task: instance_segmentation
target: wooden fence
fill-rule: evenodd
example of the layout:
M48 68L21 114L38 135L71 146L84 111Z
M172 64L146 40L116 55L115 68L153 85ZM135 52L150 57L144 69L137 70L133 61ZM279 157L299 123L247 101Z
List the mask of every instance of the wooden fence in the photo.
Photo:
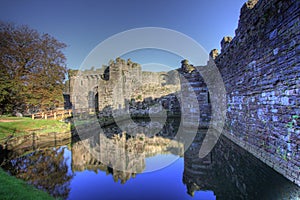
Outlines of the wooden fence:
M31 115L32 119L55 119L53 120L59 119L63 119L67 117L71 117L72 115L72 110L70 109L68 110L56 110L44 112L36 113Z

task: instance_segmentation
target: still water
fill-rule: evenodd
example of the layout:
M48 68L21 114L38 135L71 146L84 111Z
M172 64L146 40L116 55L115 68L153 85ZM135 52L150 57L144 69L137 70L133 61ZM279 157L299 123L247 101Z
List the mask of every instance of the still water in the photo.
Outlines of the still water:
M92 133L89 129L86 138L76 138L63 142L51 142L46 145L37 145L30 147L16 148L9 151L1 152L0 166L16 177L23 179L56 197L67 199L133 200L164 199L179 200L248 199L300 199L300 188L295 185L245 151L234 144L224 137L219 138L218 143L206 157L201 159L198 155L206 130L200 129L190 145L175 138L178 131L178 121L172 120L160 126L159 122L151 122L141 121L137 122L140 126L136 133L130 135L122 134L118 124L103 128L103 133ZM127 151L118 151L123 148L114 148L121 145ZM155 127L159 128L159 132L151 132Z

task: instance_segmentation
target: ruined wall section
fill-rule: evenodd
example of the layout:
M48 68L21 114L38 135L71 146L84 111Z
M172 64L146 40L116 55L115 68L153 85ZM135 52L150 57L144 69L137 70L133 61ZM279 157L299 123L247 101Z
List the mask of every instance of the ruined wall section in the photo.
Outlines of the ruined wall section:
M142 71L141 66L128 60L126 61L117 57L116 61L111 62L109 66L108 75L106 79L100 79L98 83L99 103L99 109L103 116L110 116L112 111L118 110L127 109L132 106L132 102L143 102L149 104L154 103L155 100L176 92L180 90L179 81L173 80L174 78L168 75L174 75L174 72L169 74L169 72L150 72Z
M104 66L100 69L95 70L73 71L69 71L70 85L70 94L74 112L100 111L99 116L107 117L116 116L120 116L129 110L133 116L147 115L150 111L150 107L153 112L160 111L151 108L156 105L159 105L166 110L169 115L178 116L182 113L185 115L183 119L187 119L187 123L200 120L201 127L207 127L210 120L211 110L208 90L204 81L199 72L203 67L195 67L189 64L187 60L183 60L181 68L167 72L148 72L142 71L141 66L128 60L126 61L118 57L115 61L111 61L108 66ZM196 112L200 109L200 114ZM198 123L193 123L193 125L198 125Z
M141 67L139 64L128 61L126 62L122 59L117 58L115 62L111 63L109 66L109 76L108 80L100 79L98 84L99 100L99 110L103 110L104 108L117 109L122 109L126 107L124 98L129 100L131 96L133 91L136 91L139 87L139 83L141 79Z
M233 39L226 37L221 43L222 48L221 54L216 57L215 61L222 75L226 87L228 108L225 135L251 152L256 156L295 183L300 185L300 113L299 105L300 103L300 61L300 2L296 0L287 0L283 1L279 0L252 0L245 4L242 8L238 27L236 31L236 35Z
M160 72L155 73L148 71L143 71L142 74L142 80L141 80L143 85L146 84L151 84L160 85L163 81L163 74L167 74L166 73Z
M95 105L98 105L97 109L101 111L105 109L112 110L128 108L128 104L131 100L138 101L143 101L146 99L154 99L163 97L180 90L179 80L177 71L175 70L168 72L148 72L142 71L141 66L138 64L133 62L129 59L126 61L118 57L115 61L111 59L109 65L103 65L101 69L95 69L80 71L82 70L69 70L69 84L70 98L73 105L73 109L77 111L82 112L95 109Z

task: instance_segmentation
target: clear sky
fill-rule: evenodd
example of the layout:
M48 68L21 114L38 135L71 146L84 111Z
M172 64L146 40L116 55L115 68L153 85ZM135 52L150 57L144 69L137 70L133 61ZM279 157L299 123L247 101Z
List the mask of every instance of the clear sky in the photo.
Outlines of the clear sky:
M54 0L49 1L43 0L1 0L0 13L0 20L4 21L13 22L17 24L26 24L42 33L48 33L68 45L65 51L68 68L78 68L89 53L97 45L109 37L120 32L135 28L148 27L161 27L175 30L187 35L203 46L208 52L215 48L220 49L220 41L225 35L234 36L234 32L237 27L240 11L240 9L247 0L231 0L227 1L221 0L118 0L100 0L96 1L87 0L83 1L77 0L72 1ZM139 60L131 60L139 62Z

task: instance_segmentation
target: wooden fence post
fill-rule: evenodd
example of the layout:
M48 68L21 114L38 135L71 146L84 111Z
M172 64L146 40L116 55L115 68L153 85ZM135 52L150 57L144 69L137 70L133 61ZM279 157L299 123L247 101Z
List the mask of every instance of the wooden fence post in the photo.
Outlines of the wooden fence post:
M56 112L54 112L54 119L56 120L57 119Z
M34 118L34 114L32 114L32 118L34 121L35 116Z
M45 114L45 118L47 121L47 114Z

